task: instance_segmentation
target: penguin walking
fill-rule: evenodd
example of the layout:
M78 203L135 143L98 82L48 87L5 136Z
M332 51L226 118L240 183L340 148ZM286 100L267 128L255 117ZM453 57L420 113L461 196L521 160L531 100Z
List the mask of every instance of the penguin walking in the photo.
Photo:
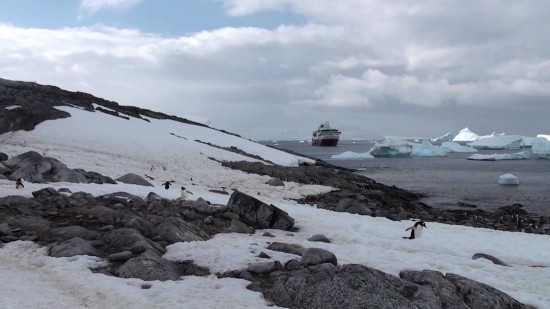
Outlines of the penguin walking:
M168 190L171 184L171 183L172 182L168 181L162 184L165 188L167 190Z
M411 230L411 234L410 237L402 237L405 239L411 239L420 238L422 235L423 229L426 228L427 228L424 222L422 221L417 221L413 226L406 229L406 231Z
M16 189L23 189L24 187L24 179L22 178L18 178L16 181Z
M181 189L181 200L185 200L188 196L188 194L189 194L193 195L193 193L189 191L186 190L185 187L182 186Z

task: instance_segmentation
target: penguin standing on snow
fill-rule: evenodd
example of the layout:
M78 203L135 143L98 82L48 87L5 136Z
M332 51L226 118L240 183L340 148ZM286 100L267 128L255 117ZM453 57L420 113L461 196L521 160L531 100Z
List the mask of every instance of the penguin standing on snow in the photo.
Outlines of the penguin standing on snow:
M193 193L189 191L186 190L185 187L182 186L181 189L181 200L185 200L188 196L188 194L189 194L193 195Z
M20 189L24 188L24 179L22 178L18 178L16 181L16 189Z
M420 238L422 234L424 228L427 228L424 222L422 221L417 221L413 226L406 229L406 231L411 230L411 234L410 237L402 237L405 239L411 239Z
M167 190L168 190L171 184L170 181L168 181L162 184L165 188Z

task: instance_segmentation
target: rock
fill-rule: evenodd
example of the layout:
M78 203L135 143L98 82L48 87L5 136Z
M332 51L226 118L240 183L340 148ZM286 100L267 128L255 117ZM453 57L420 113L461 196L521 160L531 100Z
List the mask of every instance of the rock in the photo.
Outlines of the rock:
M327 250L320 248L307 248L303 253L300 262L304 265L316 265L326 263L330 263L337 266L337 259L335 255L331 252Z
M52 180L56 182L61 182L80 183L89 183L90 181L82 174L75 170L67 169L63 169L58 172L53 176Z
M99 238L100 234L97 232L89 230L81 226L69 226L67 227L62 227L51 229L49 232L50 237L55 240L59 240L63 241L74 238L80 238L86 240L93 240Z
M72 193L72 191L70 189L66 188L62 188L58 189L58 192L63 193Z
M194 210L198 213L206 215L212 215L225 212L227 208L225 206L221 207L211 206L207 201L202 198L198 198L197 200L192 203L190 208Z
M85 240L81 238L74 238L67 241L61 243L52 247L50 251L50 256L55 257L70 257L78 255L101 256L99 252Z
M8 178L2 174L1 175L1 170L0 173L0 180L7 180Z
M210 225L214 224L215 222L213 217L211 216L207 216L209 217L205 218L204 223Z
M112 254L107 257L110 261L117 262L124 262L132 258L132 252L130 251L125 251L121 252Z
M291 271L303 268L302 263L301 265L300 261L299 261L295 259L291 259L285 263L285 269Z
M147 195L146 202L145 200L147 210L150 211L154 210L161 211L165 210L165 209L170 207L170 200L161 197L157 194L153 192L151 192Z
M262 262L260 263L253 263L248 266L247 271L253 273L260 274L264 274L271 273L277 270L277 268L275 262Z
M264 232L262 236L267 237L275 237L272 233L268 232Z
M321 234L317 234L312 236L307 240L313 242L318 242L331 243L329 239L323 235Z
M276 251L293 254L300 256L302 256L302 255L306 249L300 245L296 244L290 244L277 242L273 242L266 248L270 250Z
M35 106L39 101L33 100L33 109L23 108L18 108L5 111L2 121L0 124L0 135L8 132L21 130L30 131L34 129L37 124L47 120L53 120L61 118L66 118L71 116L68 112L53 108L52 106ZM15 100L15 95L11 95L11 99Z
M254 279L252 275L247 271L242 271L239 276L239 278L249 281L254 281Z
M34 200L32 200L22 196L8 196L0 198L0 206L2 206L13 207L13 208L22 206L31 208L35 208L42 207L42 205L38 202Z
M373 213L372 212L365 204L353 199L343 199L339 201L337 206L336 211L341 212L345 212L353 214L366 215L370 215Z
M271 186L283 186L284 188L284 183L281 179L277 178L271 178L266 184L270 185Z
M165 240L171 244L178 242L203 241L208 239L211 237L208 234L198 227L190 223L178 218L172 217L170 218L162 219L163 222L154 227L151 233L153 239Z
M270 259L271 257L264 252L262 252L257 256L260 258Z
M112 250L119 251L130 251L135 254L139 254L147 250L158 252L158 254L163 254L167 251L163 247L141 235L138 230L130 228L121 228L108 232L103 235L103 239L109 246Z
M196 216L197 216L195 212L194 211L186 210L182 212L183 216L189 220L195 220Z
M80 191L80 192L73 193L70 197L73 199L78 200L87 200L91 201L95 200L95 198L92 194L85 192Z
M178 280L181 274L178 268L174 263L162 258L154 251L147 250L138 257L130 259L115 271L120 278L136 278L148 281L152 281L157 280L161 281L174 280Z
M222 215L224 218L231 219L237 219L237 220L239 219L239 215L235 213L228 211L227 211Z
M32 195L36 198L42 197L57 196L61 194L53 188L49 187L48 188L44 188L37 191L32 192Z
M0 236L3 236L10 235L12 232L8 224L7 223L4 223L0 224Z
M6 154L2 152L0 152L0 162L3 161L5 161L9 159L9 156Z
M472 260L477 260L475 259L483 258L489 260L495 264L497 265L506 266L510 266L501 260L491 255L482 253L477 253L472 256Z
M375 217L383 217L390 220L395 221L400 221L394 217L396 216L390 215L387 211L379 209L375 211Z
M148 186L153 187L155 186L141 176L133 173L128 173L116 179L115 180L123 183L144 186Z
M234 232L239 233L250 234L254 234L255 232L255 230L249 227L244 223L236 219L233 219L229 228L231 230Z
M257 199L239 191L234 191L231 196L227 204L228 210L239 215L241 221L249 225L254 228L261 229L273 228L278 229L287 230L291 229L294 225L295 220L282 210L272 205L269 205Z
M9 223L14 226L17 227L26 232L33 232L39 234L46 234L51 226L51 222L45 219L37 217L24 217L15 219Z

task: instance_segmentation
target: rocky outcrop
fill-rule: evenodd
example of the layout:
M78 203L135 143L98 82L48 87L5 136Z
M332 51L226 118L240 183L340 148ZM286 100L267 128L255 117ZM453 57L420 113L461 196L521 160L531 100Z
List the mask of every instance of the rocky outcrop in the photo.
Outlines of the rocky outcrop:
M227 204L227 210L240 216L240 221L241 221L249 225L254 228L261 229L273 228L274 229L289 230L294 226L295 220L284 211L273 205L269 205L257 199L239 191L234 191Z
M132 184L144 186L148 186L152 187L155 186L141 176L133 173L128 173L114 180L124 183L128 184Z
M103 184L117 184L114 180L110 178L94 172L90 172L80 169L70 169L58 160L53 158L45 157L33 151L30 151L12 158L2 163L5 167L2 173L7 176L9 180L14 180L21 178L28 182L38 183L55 182L90 183Z
M6 154L2 152L0 152L0 162L5 161L9 159L9 156Z

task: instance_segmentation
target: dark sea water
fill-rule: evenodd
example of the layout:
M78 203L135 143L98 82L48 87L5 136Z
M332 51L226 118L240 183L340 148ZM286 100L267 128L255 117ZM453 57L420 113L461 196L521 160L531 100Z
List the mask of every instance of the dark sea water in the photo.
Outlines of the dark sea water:
M392 185L428 195L422 201L433 207L459 209L458 202L464 202L477 205L480 209L491 210L514 203L521 203L527 211L542 215L550 215L550 160L535 159L525 160L481 161L465 160L473 153L451 153L444 157L390 158L383 158L356 160L333 160L330 156L348 151L360 153L367 152L375 142L363 141L340 141L337 147L324 147L312 146L308 143L277 141L262 142L280 148L285 148L306 155L318 158L332 164L354 169L365 169L357 172L386 185ZM511 173L519 178L520 186L501 186L497 183L500 175ZM479 154L512 153L530 149L526 148L521 150L488 150L478 151Z

